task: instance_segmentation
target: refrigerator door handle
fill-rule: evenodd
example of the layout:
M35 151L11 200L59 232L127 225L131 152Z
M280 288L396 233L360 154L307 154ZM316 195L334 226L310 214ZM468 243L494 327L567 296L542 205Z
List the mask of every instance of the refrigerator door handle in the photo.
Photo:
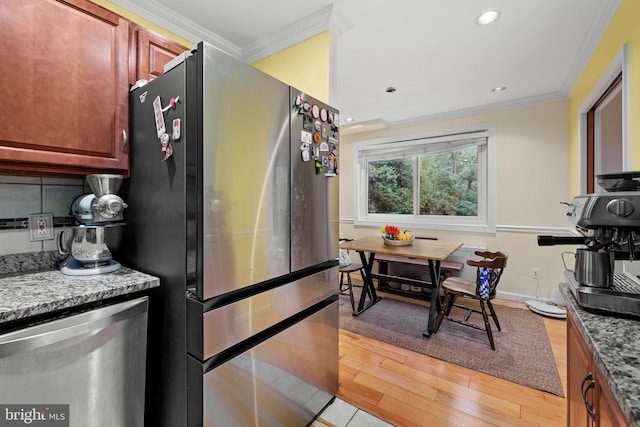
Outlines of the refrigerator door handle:
M147 310L147 297L131 301L93 310L77 315L26 328L0 337L0 358L7 357L18 353L38 349L56 343L60 343L83 335L94 334L116 323L144 314Z

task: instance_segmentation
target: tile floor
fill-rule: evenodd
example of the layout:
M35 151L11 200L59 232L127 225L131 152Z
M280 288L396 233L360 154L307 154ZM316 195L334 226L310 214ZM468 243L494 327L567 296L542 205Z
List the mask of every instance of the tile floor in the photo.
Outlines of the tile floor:
M377 418L338 398L336 398L333 403L326 408L319 416L320 420L325 421L330 425L334 425L337 427L393 427L393 426ZM313 423L318 426L327 425L321 423Z

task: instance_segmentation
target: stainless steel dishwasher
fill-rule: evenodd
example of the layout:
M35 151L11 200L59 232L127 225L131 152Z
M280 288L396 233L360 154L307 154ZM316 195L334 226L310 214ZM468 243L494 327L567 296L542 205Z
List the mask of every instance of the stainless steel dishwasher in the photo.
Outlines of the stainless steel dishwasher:
M70 426L103 427L121 426L125 427L140 426L144 425L144 403L148 298L144 297L95 309L0 335L0 405L19 404L26 411L30 405L69 405L68 421Z

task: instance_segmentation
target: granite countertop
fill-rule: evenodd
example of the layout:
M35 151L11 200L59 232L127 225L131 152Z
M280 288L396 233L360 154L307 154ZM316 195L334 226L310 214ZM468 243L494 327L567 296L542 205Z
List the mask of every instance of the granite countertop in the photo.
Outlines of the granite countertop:
M44 253L39 253L35 255L25 254L0 257L0 324L14 320L21 319L82 305L160 286L159 278L124 267L112 273L84 276L70 276L62 274L55 266L56 258Z
M595 361L605 378L629 425L634 426L640 426L640 320L609 315L596 314L585 310L580 306L571 291L569 285L563 284L559 286L567 302L567 308L573 312L579 328L594 356Z

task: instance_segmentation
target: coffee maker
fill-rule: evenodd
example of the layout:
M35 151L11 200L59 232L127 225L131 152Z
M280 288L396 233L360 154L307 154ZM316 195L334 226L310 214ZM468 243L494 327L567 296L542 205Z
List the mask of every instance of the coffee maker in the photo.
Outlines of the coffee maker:
M603 188L603 192L576 196L568 205L567 216L570 222L574 224L579 236L573 237L538 236L538 246L563 245L580 245L576 251L573 271L566 267L565 276L572 292L581 306L591 311L624 314L635 316L640 315L640 277L633 271L639 268L626 268L632 263L640 263L640 172L621 172L596 176L599 187Z
M86 180L93 193L80 195L73 200L70 207L71 214L75 217L77 225L61 231L58 236L58 249L61 254L69 256L60 264L60 272L69 275L88 275L108 273L119 269L122 265L113 259L108 246L109 241L116 241L124 226L123 217L123 212L127 205L117 194L123 180L123 175L107 174L93 174L86 176Z

